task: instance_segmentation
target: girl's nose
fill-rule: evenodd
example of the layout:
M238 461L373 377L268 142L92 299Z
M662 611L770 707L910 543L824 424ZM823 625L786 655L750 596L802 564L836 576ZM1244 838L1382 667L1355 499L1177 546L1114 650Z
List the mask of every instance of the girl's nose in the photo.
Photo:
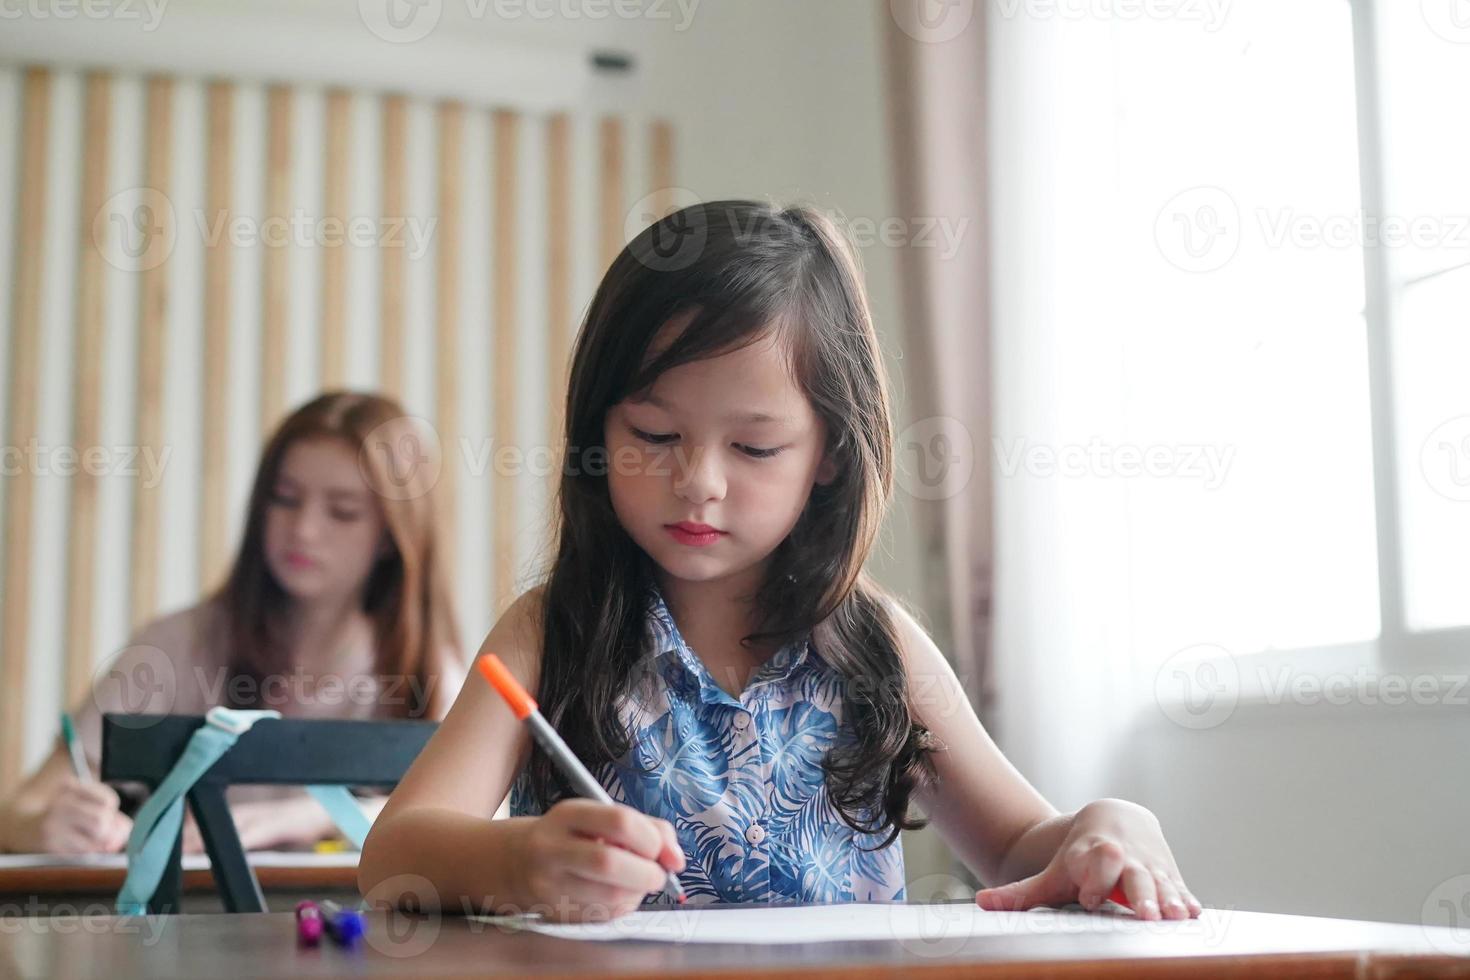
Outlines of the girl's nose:
M682 453L682 447L675 447L674 459L676 468L674 490L683 499L696 504L723 498L725 491L725 482L719 465L718 454L702 446L696 446L691 454Z
M298 510L292 530L292 538L300 542L308 542L315 541L320 535L323 516L317 512L316 507L304 506Z

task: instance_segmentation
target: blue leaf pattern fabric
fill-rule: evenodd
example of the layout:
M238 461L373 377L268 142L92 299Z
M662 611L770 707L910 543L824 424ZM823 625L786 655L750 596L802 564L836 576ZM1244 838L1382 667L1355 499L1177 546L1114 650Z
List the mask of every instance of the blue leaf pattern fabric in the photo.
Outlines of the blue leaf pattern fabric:
M760 667L738 699L721 688L679 632L656 586L647 611L644 658L630 694L617 709L632 736L626 757L593 769L612 799L674 824L687 864L679 876L690 903L904 901L905 878L901 839L877 851L882 835L855 832L843 822L827 793L820 761L829 749L853 736L843 725L842 680L806 637L791 642ZM510 789L511 816L539 814L524 770ZM669 899L652 894L644 904L667 903Z

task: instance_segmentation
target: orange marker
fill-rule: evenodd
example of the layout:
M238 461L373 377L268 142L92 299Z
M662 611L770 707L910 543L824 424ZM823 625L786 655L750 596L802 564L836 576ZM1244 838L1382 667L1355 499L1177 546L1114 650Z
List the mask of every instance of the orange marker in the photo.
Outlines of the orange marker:
M539 711L536 702L496 655L488 652L476 662L479 671L508 704L517 718L528 723L533 736L571 782L575 790L581 795L606 804L615 803ZM671 893L681 905L687 900L676 874L666 869L666 885L662 893Z

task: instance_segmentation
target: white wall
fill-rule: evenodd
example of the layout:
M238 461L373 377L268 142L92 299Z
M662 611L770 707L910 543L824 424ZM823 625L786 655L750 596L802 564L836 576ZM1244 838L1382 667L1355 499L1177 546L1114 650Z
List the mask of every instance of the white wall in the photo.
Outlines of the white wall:
M1470 773L1464 759L1470 728L1463 704L1277 704L1241 702L1223 725L1195 732L1170 722L1162 712L1146 714L1118 746L1110 776L1117 791L1150 806L1160 817L1181 868L1203 901L1213 905L1255 910L1460 926L1465 912L1452 912L1466 893L1470 863L1464 831L1470 824Z

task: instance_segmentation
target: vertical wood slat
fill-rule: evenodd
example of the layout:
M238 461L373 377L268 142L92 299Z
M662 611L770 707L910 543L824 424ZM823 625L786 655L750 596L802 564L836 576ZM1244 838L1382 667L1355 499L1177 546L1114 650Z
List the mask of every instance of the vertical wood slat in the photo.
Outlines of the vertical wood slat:
M285 410L284 370L289 294L289 252L284 239L263 243L260 396L260 430L262 443L268 438ZM291 178L292 91L283 84L269 87L267 95L265 210L268 218L285 222L290 202Z
M516 444L517 434L517 278L516 246L517 242L517 156L518 118L513 112L501 110L494 113L494 276L495 292L493 326L494 333L493 446L496 451ZM492 526L493 586L496 595L492 604L497 615L514 600L515 550L515 506L518 482L513 472L496 466L493 483L494 505Z
M406 248L379 246L378 253L380 264L380 326L379 389L393 398L401 400L403 385L402 367L405 308ZM381 191L382 227L386 228L405 217L406 182L406 98L399 95L389 95L382 100L381 146L382 187Z
M569 153L570 137L570 119L565 113L553 115L547 125L547 255L548 390L549 394L548 438L555 451L562 436L571 335L576 326L572 323L571 300L571 220L570 209L571 187ZM551 468L550 479L553 488L558 484L561 466ZM561 458L557 451L553 458Z
M453 532L458 524L459 419L458 406L459 339L460 313L459 294L461 183L461 160L463 109L459 103L443 102L439 107L436 303L435 423L440 443L442 464L438 487L438 538L443 556L442 572L457 578L458 538Z
M46 69L27 69L23 83L23 112L20 164L8 400L8 445L23 447L36 437L39 363L41 285L50 116L51 76ZM34 473L24 464L17 475L8 479L5 496L3 608L0 690L4 710L0 712L0 794L14 786L20 774L23 752L28 645Z
M345 235L336 234L335 229L330 241L322 247L321 286L322 290L320 379L324 389L340 388L344 383L346 372L346 267ZM345 90L331 90L326 95L326 140L324 158L324 219L339 222L344 229L347 218L348 163L350 95Z
M657 120L650 127L650 171L649 176L655 198L652 204L653 220L657 221L667 216L674 204L673 197L674 180L673 169L674 146L672 125L667 120Z
M233 251L228 233L205 245L203 321L203 422L200 526L198 530L200 587L211 588L223 569L227 543L228 472L227 468L231 292L230 271ZM206 160L206 204L211 222L219 222L219 227L229 227L232 194L234 86L226 81L209 85Z
M90 448L101 445L101 401L105 290L105 262L92 231L93 220L103 209L107 195L111 137L111 75L96 72L87 76L85 93L81 192L78 231L78 266L74 379L73 444L84 459ZM91 677L99 478L84 464L72 476L69 508L66 613L66 663L63 694L67 706L86 696Z
M605 117L600 124L600 159L599 230L601 245L601 272L605 272L626 244L623 239L625 218L623 129L621 118Z
M169 260L142 269L139 283L138 376L135 430L139 446L161 454L164 435L163 398L165 367ZM133 540L130 547L131 621L134 630L154 615L157 601L159 538L159 487L147 488L141 472L135 487L133 506ZM147 82L144 186L167 199L171 184L172 118L173 81L167 77L152 77Z

